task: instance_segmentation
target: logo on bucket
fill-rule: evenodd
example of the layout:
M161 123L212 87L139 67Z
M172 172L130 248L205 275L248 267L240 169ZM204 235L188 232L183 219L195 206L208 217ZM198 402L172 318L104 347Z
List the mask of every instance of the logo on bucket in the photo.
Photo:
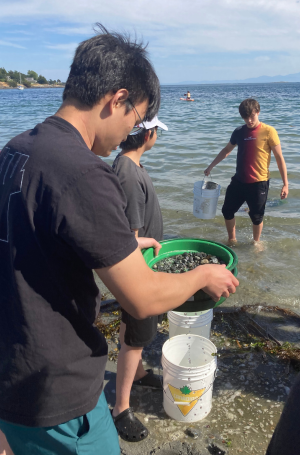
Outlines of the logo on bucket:
M184 388L179 389L168 384L169 389L172 396L174 400L174 404L176 404L183 415L186 416L194 407L197 403L199 398L204 394L205 388L193 391L187 386L182 387ZM179 404L181 401L183 404Z

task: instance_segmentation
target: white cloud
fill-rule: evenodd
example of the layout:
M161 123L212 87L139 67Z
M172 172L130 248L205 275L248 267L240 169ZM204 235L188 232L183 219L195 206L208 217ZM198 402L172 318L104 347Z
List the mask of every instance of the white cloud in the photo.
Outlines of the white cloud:
M19 42L23 43L25 41L32 41L32 37L27 37L21 36L23 37L17 36L14 37L12 36L9 37L9 42Z
M37 0L7 0L1 6L1 20L13 24L18 20L24 22L45 22L45 30L57 35L70 36L70 44L57 44L47 43L46 47L72 53L76 47L74 40L93 36L93 24L98 21L103 23L108 29L123 31L137 32L138 36L143 35L150 44L149 49L156 59L180 56L182 54L190 54L192 59L199 54L220 52L243 53L259 52L256 62L268 64L265 56L272 52L286 53L290 55L296 55L300 47L299 20L300 14L300 4L293 0L257 0L253 3L240 0L152 0L150 8L146 0L141 0L133 5L127 0L76 0L48 0L44 2Z
M13 43L7 41L1 40L0 41L0 46L8 46L16 48L25 49L26 49L26 47Z
M13 30L7 30L6 29L5 34L11 34L18 35L20 34L33 36L34 34L34 33L22 30L17 30L19 31Z
M270 60L270 57L266 56L258 56L260 57L256 57L255 60L257 62L265 62Z
M46 48L58 50L70 52L74 52L78 45L78 43L65 43L59 44L59 43L57 44L46 44L45 46Z
M74 26L54 27L47 28L44 30L63 35L69 35L73 36L80 35L91 35L93 32L93 26L91 25L88 25L84 26L77 26L79 27Z

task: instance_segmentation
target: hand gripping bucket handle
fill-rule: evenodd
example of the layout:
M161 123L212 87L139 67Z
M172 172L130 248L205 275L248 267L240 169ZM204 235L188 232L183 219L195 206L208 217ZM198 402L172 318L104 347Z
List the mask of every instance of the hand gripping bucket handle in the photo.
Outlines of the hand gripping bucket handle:
M211 182L215 184L217 188L218 185L214 182L212 180L212 174L211 172L208 176L204 175L204 177L202 181L201 192L202 194L202 190L207 188L204 187L206 186L204 185L209 182ZM207 178L207 182L206 182L206 178Z
M205 174L204 175L203 182L205 182L205 179L208 178L209 180L209 177L211 182L212 180L212 173L210 172L208 176Z

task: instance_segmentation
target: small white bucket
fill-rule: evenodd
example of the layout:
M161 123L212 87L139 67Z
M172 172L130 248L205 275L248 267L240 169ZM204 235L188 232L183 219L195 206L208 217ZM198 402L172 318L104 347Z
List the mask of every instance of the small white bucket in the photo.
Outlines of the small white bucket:
M217 348L212 342L205 338L197 335L180 335L171 338L164 343L162 350L163 382L163 388L164 392L163 401L163 406L166 413L172 418L178 421L185 422L194 422L204 419L209 413L212 406L212 392L217 366L217 357L211 355L217 353Z
M192 312L180 313L182 312L168 311L169 328L169 338L179 335L186 334L192 334L201 336L209 339L211 330L211 322L213 318L213 309L205 311Z
M207 182L203 181L194 182L194 188L193 190L194 196L193 213L195 217L202 219L211 219L215 217L216 213L218 200L220 193L221 186L213 182Z

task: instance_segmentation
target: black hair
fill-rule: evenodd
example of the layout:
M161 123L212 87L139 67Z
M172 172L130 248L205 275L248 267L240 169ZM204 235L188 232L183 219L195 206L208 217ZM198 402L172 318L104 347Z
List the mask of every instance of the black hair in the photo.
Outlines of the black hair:
M240 105L239 108L239 112L242 118L245 119L251 116L253 110L257 113L261 112L260 111L260 106L258 102L254 99L248 98L249 99L245 99Z
M96 24L99 30L97 35L81 43L77 47L63 94L63 100L73 98L79 101L83 106L94 107L109 91L114 93L123 88L128 90L130 102L126 101L127 113L132 109L132 104L138 104L146 100L150 101L144 120L151 121L158 112L160 104L160 86L158 78L150 61L143 41L131 40L130 35L110 32L101 24Z
M120 144L120 148L125 151L131 150L135 150L143 146L145 142L145 137L147 132L150 131L150 139L152 139L156 127L155 127L148 130L144 128L138 134L134 135L128 135L126 141L121 142Z

